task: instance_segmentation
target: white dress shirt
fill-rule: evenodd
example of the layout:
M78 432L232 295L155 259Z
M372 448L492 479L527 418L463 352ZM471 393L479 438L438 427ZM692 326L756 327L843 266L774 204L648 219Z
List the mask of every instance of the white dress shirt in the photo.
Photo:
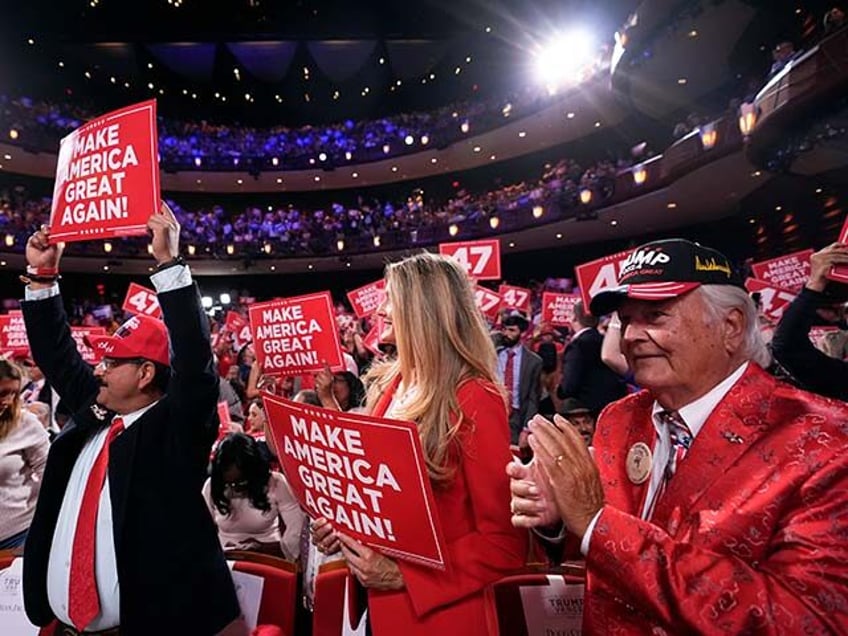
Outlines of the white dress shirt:
M747 369L747 361L707 393L696 400L680 408L677 412L688 427L692 435L693 443L709 416ZM652 451L653 455L651 475L647 493L641 514L643 520L648 513L652 502L660 487L671 450L671 443L668 429L658 415L666 409L655 401L652 408L652 418L656 433L656 440ZM601 512L600 510L591 521L581 541L581 553L585 556L588 552L593 531Z
M57 520L50 552L47 571L47 590L50 607L60 622L71 625L68 609L69 599L71 558L75 531L85 488L95 461L107 438L109 427L105 427L87 441L76 460L70 476ZM99 631L118 627L120 623L120 594L113 531L112 511L108 473L100 496L95 533L95 577L101 612L87 627L86 631ZM188 266L174 266L157 273L150 277L158 293L175 290L193 284ZM57 282L50 287L37 290L25 289L25 301L42 300L59 294L59 286ZM122 416L125 431L157 402Z
M508 352L512 350L515 354L513 358L513 387L506 387L510 392L512 402L511 407L516 410L520 409L520 372L524 346L519 342L514 347L504 347L498 354L497 372L502 384L505 382L505 372Z

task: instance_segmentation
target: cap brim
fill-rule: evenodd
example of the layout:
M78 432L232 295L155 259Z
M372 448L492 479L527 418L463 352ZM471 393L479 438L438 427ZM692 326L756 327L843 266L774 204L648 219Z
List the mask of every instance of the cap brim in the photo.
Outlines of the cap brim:
M619 286L602 290L592 297L590 304L590 312L596 316L601 316L617 310L626 297L641 300L660 301L675 298L695 289L702 284L698 282L658 282L656 283L641 283Z

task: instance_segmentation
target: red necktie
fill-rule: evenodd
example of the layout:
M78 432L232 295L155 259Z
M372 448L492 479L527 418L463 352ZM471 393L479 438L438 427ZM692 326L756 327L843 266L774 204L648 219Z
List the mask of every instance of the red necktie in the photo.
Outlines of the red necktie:
M688 426L677 411L663 411L658 414L659 419L668 427L670 443L669 456L664 471L662 479L645 518L650 520L657 503L665 492L671 479L674 475L679 464L685 457L693 441L693 436Z
M513 399L514 377L514 366L515 350L511 347L507 352L506 362L504 372L504 382L508 397L510 411L512 411L514 403Z
M100 613L100 604L96 585L95 560L96 524L101 493L105 482L108 466L110 444L124 429L123 419L117 416L113 421L107 435L106 440L91 469L83 496L74 536L71 560L69 598L69 619L80 632Z

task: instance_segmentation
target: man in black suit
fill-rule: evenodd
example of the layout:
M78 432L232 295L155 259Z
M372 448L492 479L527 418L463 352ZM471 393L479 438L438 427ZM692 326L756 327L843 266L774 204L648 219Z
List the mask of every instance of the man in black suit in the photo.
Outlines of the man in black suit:
M247 632L215 527L201 495L210 449L217 432L218 379L213 366L208 323L189 270L178 254L179 225L165 203L160 214L154 214L148 222L158 270L153 276L165 323L143 316L132 317L111 337L93 338L90 344L102 354L102 361L93 371L80 357L70 333L57 282L62 246L50 243L46 226L31 237L26 247L28 285L23 310L33 357L74 415L52 445L24 556L24 595L26 614L34 624L44 626L58 620L57 635L68 636L86 632L135 636L182 634L243 636Z
M576 332L564 353L562 379L556 393L560 399L575 398L592 412L597 414L609 403L626 396L626 386L622 378L605 365L601 358L601 349L604 337L597 330L598 318L584 311L582 302L578 301L574 307L574 319Z
M537 414L541 392L542 359L519 341L529 325L529 321L520 311L512 310L502 320L500 347L498 354L498 375L505 387L510 402L509 421L511 432L511 443L515 445L520 443L520 435L529 420Z

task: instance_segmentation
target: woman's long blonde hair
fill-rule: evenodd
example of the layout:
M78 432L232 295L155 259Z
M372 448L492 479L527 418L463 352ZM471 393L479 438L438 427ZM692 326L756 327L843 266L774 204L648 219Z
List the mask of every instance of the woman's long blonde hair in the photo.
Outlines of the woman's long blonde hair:
M0 360L0 380L17 380L19 384L19 388L18 392L14 397L12 404L7 410L0 415L0 440L4 439L12 430L17 424L21 415L21 404L20 387L23 375L18 367L14 364L6 360Z
M373 406L382 392L400 375L407 384L415 386L413 397L395 412L398 418L415 421L418 426L430 479L436 483L450 481L453 471L449 459L452 444L462 424L457 397L457 388L465 381L472 378L487 380L496 386L496 353L482 315L476 305L471 284L466 272L451 259L428 253L422 253L387 266L386 280L398 355L396 360L376 364L366 376L368 388L367 403Z

